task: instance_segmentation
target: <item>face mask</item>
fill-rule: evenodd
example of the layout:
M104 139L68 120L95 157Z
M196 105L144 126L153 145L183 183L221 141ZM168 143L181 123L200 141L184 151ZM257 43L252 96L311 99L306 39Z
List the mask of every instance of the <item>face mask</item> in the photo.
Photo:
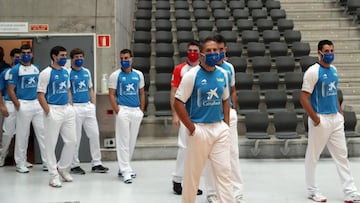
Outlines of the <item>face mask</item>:
M211 66L209 67L214 67L219 60L219 53L214 52L216 53L206 54L205 57L205 61L206 65Z
M22 56L22 60L21 58L22 62L26 63L29 63L31 60L31 54L23 54Z
M62 58L58 59L57 64L60 66L64 66L66 64L67 60L67 58L63 57L65 58Z
M75 59L74 63L77 67L81 67L83 65L84 59L82 58L77 58L79 59Z
M225 58L225 52L220 52L219 55L219 61Z
M13 63L15 64L13 65L16 65L20 63L21 63L21 59L19 58L15 58Z
M322 61L326 63L327 64L331 64L333 62L334 58L334 54L332 53L326 53L322 54L323 56Z
M123 69L126 69L130 67L130 60L122 60L121 59L120 64Z
M197 61L198 61L199 57L199 53L197 52L188 52L187 55L189 61L193 63Z

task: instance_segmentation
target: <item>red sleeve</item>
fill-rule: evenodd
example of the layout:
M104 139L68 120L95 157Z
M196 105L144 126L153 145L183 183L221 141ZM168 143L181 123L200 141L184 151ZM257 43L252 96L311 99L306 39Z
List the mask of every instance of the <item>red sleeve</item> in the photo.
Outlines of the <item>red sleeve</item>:
M171 82L171 86L174 87L178 88L182 78L181 77L181 71L184 66L186 63L187 62L180 64L176 66L175 66L172 77Z

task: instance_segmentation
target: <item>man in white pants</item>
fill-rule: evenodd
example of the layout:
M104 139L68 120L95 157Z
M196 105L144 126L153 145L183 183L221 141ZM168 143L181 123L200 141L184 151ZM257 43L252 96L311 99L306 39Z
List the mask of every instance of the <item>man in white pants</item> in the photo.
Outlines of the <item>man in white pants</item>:
M131 50L127 49L120 50L120 66L122 67L111 74L109 80L109 97L112 107L116 114L115 128L116 144L117 156L119 167L119 176L122 176L124 183L131 184L136 175L136 174L130 164L135 147L136 141L143 116L143 112L145 107L145 100L144 87L145 83L143 74L139 71L132 68L131 65L133 60Z
M347 149L344 131L344 119L342 110L338 100L337 93L338 78L337 69L331 64L334 59L334 46L332 42L328 40L323 40L318 43L318 48L319 62L308 68L304 75L301 95L300 100L303 107L308 115L309 130L308 135L308 143L305 158L305 167L306 183L308 194L308 198L317 202L326 202L327 198L320 193L315 181L315 170L322 151L326 145L335 162L341 181L343 187L343 191L345 195L344 203L360 202L360 195L355 185L353 177L350 171Z
M44 140L44 132L43 113L40 105L37 99L37 94L36 92L38 84L38 79L40 71L39 67L31 63L32 57L32 48L28 45L22 45L20 49L21 53L22 61L11 69L8 90L9 96L14 104L16 111L16 126L15 149L14 156L16 164L16 171L20 173L28 173L29 169L26 167L28 142L30 131L30 124L32 123L39 146L43 165L46 166L46 160Z
M238 135L237 127L237 123L238 119L237 117L236 106L237 98L235 86L235 73L233 65L226 61L225 62L226 52L226 39L221 35L219 34L214 36L218 44L219 49L220 53L220 61L216 64L230 74L228 75L229 83L229 89L230 95L229 99L230 111L230 135L231 139L230 144L231 170L234 193L234 196L236 203L244 203L243 196L243 181L241 176L241 172L239 158ZM208 167L205 171L205 177L204 179L207 198L209 203L216 203L219 201L217 199L213 172L211 167Z
M14 105L11 100L7 92L8 83L10 79L10 72L11 68L8 68L1 72L0 77L0 109L3 116L4 117L2 129L3 129L2 140L2 147L0 153L0 167L4 166L6 157L8 152L8 149L12 139L16 132L16 113ZM16 48L10 52L10 56L12 59L12 66L16 65L21 63L21 53L20 49Z
M47 163L50 176L49 185L52 187L61 187L60 176L62 177L63 181L72 183L73 179L68 171L75 152L76 138L75 113L71 104L72 100L70 89L69 73L64 66L67 61L67 53L65 48L61 46L54 46L50 52L50 56L53 63L40 72L38 90L38 99L43 110L44 120L43 120L47 134L45 139ZM60 158L58 163L55 154L55 150L59 135L60 134L64 143Z
M76 149L71 166L71 173L78 174L85 174L85 171L80 167L79 152L79 148L81 140L82 132L83 127L86 134L89 139L90 149L92 160L92 167L90 171L100 173L106 173L108 170L108 168L103 166L101 160L101 156L99 140L99 132L98 123L96 117L95 98L91 76L90 71L83 66L84 58L84 51L78 48L74 48L70 53L72 64L70 72L70 78L72 98L74 108L76 116L76 130L77 138Z
M229 117L229 104L228 99L229 97L227 72L220 68L216 67L219 57L219 51L216 39L209 37L204 40L201 50L200 65L191 69L185 74L175 95L174 107L179 118L188 130L189 139L185 157L184 176L182 198L182 203L194 203L199 185L201 173L208 159L209 159L214 171L216 181L217 195L220 202L225 203L234 203L232 182L231 177L230 152Z
M184 62L174 67L171 83L171 87L170 100L172 111L172 120L173 124L179 128L178 135L178 149L176 161L176 168L173 174L173 181L172 179L173 186L173 190L175 194L180 195L182 194L182 184L184 172L184 161L185 155L188 139L188 135L186 127L181 123L173 107L175 99L175 93L180 83L182 78L190 69L199 65L200 42L195 40L188 43L187 49L187 61ZM201 195L203 191L199 189L196 195Z

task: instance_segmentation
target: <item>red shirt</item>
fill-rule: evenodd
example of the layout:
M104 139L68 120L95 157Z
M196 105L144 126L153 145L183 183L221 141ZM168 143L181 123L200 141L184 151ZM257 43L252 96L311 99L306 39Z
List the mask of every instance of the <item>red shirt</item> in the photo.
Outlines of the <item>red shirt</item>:
M174 67L173 73L171 81L171 86L174 87L178 88L182 78L186 72L187 72L193 67L186 62L184 62Z

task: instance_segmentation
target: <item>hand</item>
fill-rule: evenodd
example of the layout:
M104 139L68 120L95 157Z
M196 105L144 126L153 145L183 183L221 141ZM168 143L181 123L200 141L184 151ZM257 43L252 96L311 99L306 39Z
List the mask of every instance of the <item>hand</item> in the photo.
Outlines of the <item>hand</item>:
M320 123L320 118L318 116L317 119L313 121L314 126L318 126Z
M7 111L6 107L2 106L0 110L1 110L1 112L4 117L8 117L9 115L8 111Z
M194 124L193 126L190 130L189 128L190 134L190 136L194 136L193 135L196 129L196 126Z
M17 111L18 110L20 109L20 102L16 102L15 104L14 102L14 105Z
M173 115L172 120L172 124L179 128L180 126L180 121L177 115Z

